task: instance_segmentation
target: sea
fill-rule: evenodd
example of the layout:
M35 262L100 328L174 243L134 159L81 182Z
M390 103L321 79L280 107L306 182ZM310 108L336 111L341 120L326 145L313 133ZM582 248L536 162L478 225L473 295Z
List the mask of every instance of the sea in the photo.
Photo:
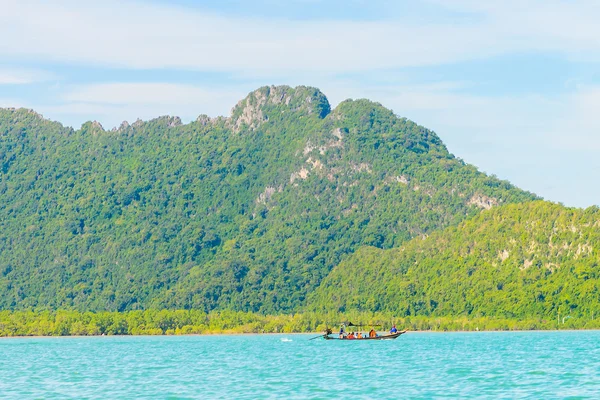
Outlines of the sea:
M600 331L547 331L535 332L408 333L395 340L379 341L340 341L310 340L311 334L123 337L11 338L0 339L0 399L291 399L490 398L528 398L532 399L573 398L600 398Z

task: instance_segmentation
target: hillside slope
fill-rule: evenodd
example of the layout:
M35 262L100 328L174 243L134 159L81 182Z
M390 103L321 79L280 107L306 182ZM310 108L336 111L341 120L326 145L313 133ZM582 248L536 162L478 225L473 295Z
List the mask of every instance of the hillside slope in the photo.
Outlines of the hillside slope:
M539 317L556 318L558 314L590 317L600 314L600 209L592 207L585 210L573 209L542 201L538 201L515 205L507 205L487 211L458 225L432 234L425 239L417 238L396 249L383 250L370 247L362 248L335 268L311 298L309 308L321 310L350 310L389 311L401 316L415 315L436 316L490 316L516 318Z
M146 122L124 123L117 129L106 131L96 122L87 122L78 131L47 120L29 110L1 109L0 119L0 309L29 309L127 310L149 308L235 309L270 313L297 310L305 305L307 294L317 288L333 267L362 245L390 248L477 215L482 208L534 199L534 195L478 171L450 154L436 134L368 100L345 100L332 111L326 97L314 87L261 87L235 106L230 117L213 119L203 116L185 126L177 117L162 117Z

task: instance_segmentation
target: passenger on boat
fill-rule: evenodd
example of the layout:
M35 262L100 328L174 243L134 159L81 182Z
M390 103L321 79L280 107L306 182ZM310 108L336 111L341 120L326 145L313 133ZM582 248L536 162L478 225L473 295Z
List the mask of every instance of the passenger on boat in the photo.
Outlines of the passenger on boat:
M376 331L372 328L369 333L369 337L373 338L377 336L377 335Z
M347 337L347 339L355 339L355 337L354 332L351 332Z
M345 334L344 326L342 325L340 329L339 336L339 338L343 338Z
M394 324L390 331L391 334L393 334L397 333L397 329L395 324Z
M362 334L361 332L357 332L357 334L356 338L358 339L362 339Z

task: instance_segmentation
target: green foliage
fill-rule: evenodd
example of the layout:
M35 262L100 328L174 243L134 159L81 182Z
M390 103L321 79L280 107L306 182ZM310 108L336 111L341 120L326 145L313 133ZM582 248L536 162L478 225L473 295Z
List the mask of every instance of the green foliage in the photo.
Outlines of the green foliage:
M165 335L267 333L294 333L323 332L327 327L337 329L339 322L348 320L367 325L376 323L376 330L387 331L394 323L401 329L443 331L571 329L577 328L596 329L600 328L600 319L593 319L589 317L576 317L565 319L544 319L540 318L516 319L492 317L438 317L416 316L399 318L389 313L358 312L321 314L309 312L291 315L263 315L238 311L227 311L206 313L195 310L154 310L118 312L103 312L97 313L59 310L55 312L7 311L0 311L0 337L15 336L86 336L109 335Z
M265 87L253 92L235 107L230 118L209 119L205 116L183 126L177 118L163 117L106 132L98 123L85 123L80 130L69 129L27 110L0 109L0 309L41 310L118 311L156 309L238 310L275 314L303 309L308 294L316 289L333 268L360 247L367 245L388 249L478 215L477 199L501 204L528 201L536 197L480 172L450 154L436 134L368 100L345 101L332 111L324 95L314 88ZM593 274L582 265L578 273L582 276ZM85 321L75 329L83 332L88 325ZM112 329L121 332L125 328L117 323Z
M104 335L172 335L228 333L272 333L311 332L321 328L324 322L318 317L311 313L291 315L265 316L246 312L226 311L206 313L195 310L153 310L120 312L104 312L96 313L60 310L55 312L9 311L0 311L0 336L67 336L76 335L81 336Z
M309 300L309 309L336 312L350 310L385 312L398 316L464 316L470 318L491 317L522 320L539 318L551 321L564 317L589 321L600 315L600 230L600 211L596 206L586 210L572 209L546 202L539 201L500 207L487 211L456 226L432 233L427 239L417 238L396 249L386 250L364 247L336 267Z

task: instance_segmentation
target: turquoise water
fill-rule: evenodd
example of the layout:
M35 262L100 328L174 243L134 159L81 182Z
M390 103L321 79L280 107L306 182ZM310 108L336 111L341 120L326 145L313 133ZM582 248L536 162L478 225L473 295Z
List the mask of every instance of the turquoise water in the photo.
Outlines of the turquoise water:
M407 398L455 397L466 398L600 398L600 331L574 332L422 333L409 333L393 341L344 342L316 340L308 341L309 335L149 337L35 338L0 339L0 398L82 399L197 398L261 399L270 398L340 398Z

